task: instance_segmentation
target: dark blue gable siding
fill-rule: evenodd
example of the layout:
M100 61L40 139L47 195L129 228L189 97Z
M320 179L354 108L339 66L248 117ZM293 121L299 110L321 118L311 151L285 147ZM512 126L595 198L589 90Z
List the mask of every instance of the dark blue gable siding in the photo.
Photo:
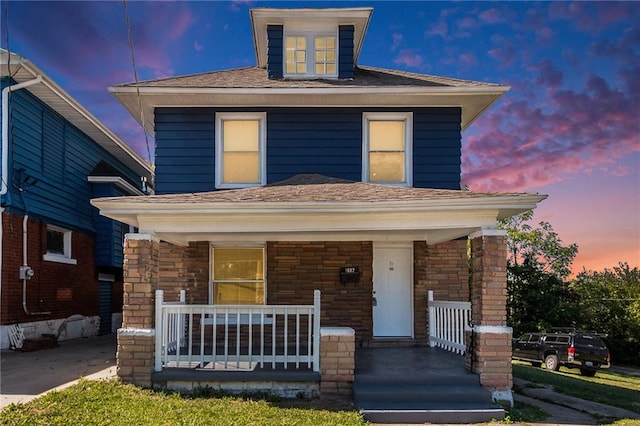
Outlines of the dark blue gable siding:
M155 113L156 164L155 187L156 194L210 191L214 189L215 178L214 171L215 138L214 129L214 111L208 108L156 108Z
M283 78L283 25L267 25L267 70L269 78Z
M94 231L93 216L95 208L90 205L91 187L87 177L99 161L104 160L131 182L139 182L139 177L128 169L94 141L25 89L12 92L10 104L10 120L9 192L3 202L8 211L20 214L27 213L35 218L73 230Z
M340 25L338 33L338 52L339 56L338 77L341 79L349 79L354 77L354 29L353 25Z
M414 136L413 157L414 186L447 189L460 189L461 140L460 127L461 109L454 108L415 108L411 109L357 108L247 108L243 109L183 108L156 108L156 193L161 194L207 191L214 190L215 111L267 111L267 183L272 183L300 173L316 173L359 181L362 173L362 114L366 111L412 111Z
M124 234L128 232L129 226L120 222L112 220L100 215L98 209L94 209L93 214L96 234L95 245L95 264L99 267L122 267L123 261L123 250ZM113 183L92 183L92 197L96 198L101 197L107 197L124 196L129 195L119 188Z

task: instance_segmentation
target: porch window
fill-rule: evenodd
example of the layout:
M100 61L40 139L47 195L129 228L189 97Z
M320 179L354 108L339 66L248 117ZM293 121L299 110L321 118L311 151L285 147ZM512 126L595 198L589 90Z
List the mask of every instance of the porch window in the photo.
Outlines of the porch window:
M216 118L216 188L237 188L261 185L266 181L265 143L266 127L266 113L217 113Z
M47 225L47 251L43 256L43 260L47 261L71 264L77 264L77 260L72 258L71 255L72 231L52 225Z
M412 113L364 113L363 118L363 181L368 182L412 186L411 156L412 136Z
M285 58L284 71L285 76L294 77L302 76L321 77L337 77L337 37L332 34L290 34L285 37L285 50L284 54Z
M212 247L212 298L214 304L230 305L260 305L265 304L265 298L264 247Z

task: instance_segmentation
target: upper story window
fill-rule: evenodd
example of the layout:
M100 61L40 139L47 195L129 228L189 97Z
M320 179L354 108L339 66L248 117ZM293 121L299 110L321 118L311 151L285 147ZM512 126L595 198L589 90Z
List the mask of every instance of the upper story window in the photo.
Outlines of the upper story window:
M241 304L258 305L265 304L265 260L264 247L212 247L211 251L212 267L212 298L214 304Z
M77 265L77 260L72 258L71 255L72 231L52 225L47 225L47 237L46 241L47 245L47 252L43 256L43 260L48 261Z
M266 113L216 113L216 168L215 172L217 188L238 188L262 185L266 183L266 168L265 149L266 127Z
M412 186L412 116L411 112L403 113L396 113L376 112L376 113L363 113L363 181L368 182Z
M285 76L292 77L300 76L313 77L337 77L337 43L335 35L325 34L290 34L285 37Z

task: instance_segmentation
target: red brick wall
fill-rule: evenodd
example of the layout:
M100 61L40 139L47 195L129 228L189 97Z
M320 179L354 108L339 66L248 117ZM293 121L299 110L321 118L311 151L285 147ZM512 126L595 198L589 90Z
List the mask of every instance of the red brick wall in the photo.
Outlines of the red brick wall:
M425 241L414 241L414 332L416 340L421 344L427 344L428 316L427 310L428 290L434 291L434 300L460 301L469 301L469 272L467 248L467 240L456 240L428 246Z
M268 242L267 247L267 304L313 304L313 290L318 289L322 291L321 326L326 327L353 327L356 332L356 341L372 338L372 274L373 251L371 242ZM340 284L339 269L348 266L360 267L361 279L359 284Z
M27 307L30 312L51 311L51 315L26 315L23 310L22 303L23 294L22 285L18 272L22 263L22 225L23 217L3 211L2 216L3 235L2 292L0 323L4 324L70 317L73 313L87 316L98 315L98 285L94 262L94 236L75 231L72 234L72 257L77 260L77 266L43 260L43 256L46 252L46 223L28 219L28 265L32 267L35 273L27 283Z
M179 293L182 289L186 290L186 300L187 304L208 303L209 273L209 242L191 242L186 248L164 242L160 242L158 281L158 288L165 291L164 300L169 301L175 301L179 299Z

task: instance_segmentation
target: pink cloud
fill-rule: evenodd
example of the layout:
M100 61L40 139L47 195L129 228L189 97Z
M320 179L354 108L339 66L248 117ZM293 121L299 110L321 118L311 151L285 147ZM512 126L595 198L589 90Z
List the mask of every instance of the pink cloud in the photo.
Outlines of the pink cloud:
M640 125L636 116L640 106L638 94L612 87L606 80L595 74L587 75L582 90L560 90L554 84L547 90L545 102L534 102L527 98L505 100L499 109L493 110L480 119L469 135L465 135L463 154L463 181L473 189L494 191L525 190L543 185L560 182L579 173L590 173L597 169L606 170L612 174L624 173L624 169L616 168L617 161L633 152L640 152ZM535 83L544 84L554 78L546 65L539 68L540 75Z
M535 81L538 84L545 87L556 87L560 86L563 82L564 76L562 72L556 68L552 62L548 59L544 59L537 64L529 68L539 71L539 74Z
M395 51L399 46L401 43L403 39L403 35L399 33L393 33L392 35L393 43L392 41L391 51Z
M515 62L517 58L518 52L512 44L508 43L503 44L505 45L491 49L487 52L489 56L498 61L500 68L506 68L512 66Z
M429 36L439 36L445 39L448 35L448 25L446 21L442 20L435 24L425 31L425 34Z
M423 64L424 58L423 56L417 53L412 49L402 49L393 61L397 65L403 65L409 67L417 68L421 68Z
M479 20L484 23L490 24L494 24L499 22L503 19L499 11L495 8L491 8L482 12L478 15Z
M466 53L462 53L459 57L460 62L466 66L472 66L477 65L478 61L474 54L473 54L469 52L464 52Z

